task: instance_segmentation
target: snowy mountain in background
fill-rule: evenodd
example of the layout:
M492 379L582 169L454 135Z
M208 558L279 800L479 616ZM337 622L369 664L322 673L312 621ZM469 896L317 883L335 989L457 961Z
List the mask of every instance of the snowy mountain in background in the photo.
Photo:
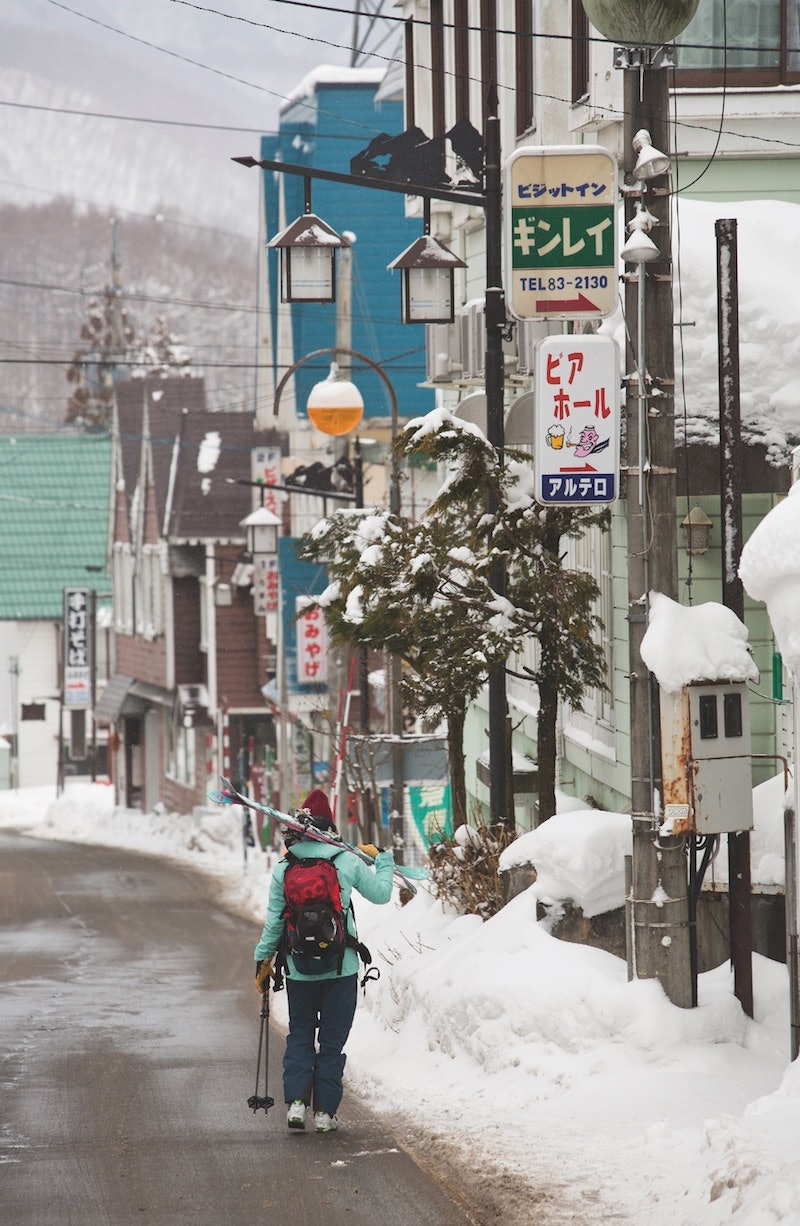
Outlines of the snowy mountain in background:
M121 285L128 314L147 333L162 313L171 331L182 338L196 371L205 375L211 408L252 408L259 176L232 162L232 157L258 153L261 133L276 130L281 100L320 62L347 63L348 49L336 43L343 32L341 14L315 16L313 40L296 32L309 24L289 5L265 5L259 0L230 0L219 14L165 0L138 0L133 6L105 0L4 0L0 21L0 217L4 242L0 277L0 430L4 432L59 427L69 392L64 370L76 351L90 299L111 284L112 218L117 220Z
M190 84L171 68L168 56L159 61L154 53L109 36L98 41L79 29L73 34L23 24L12 28L0 42L0 99L4 102L0 132L0 199L17 203L40 202L56 195L115 210L150 214L167 211L181 218L253 235L256 227L256 182L229 159L258 149L258 123L264 111L257 94L246 108L240 88L228 90L226 101L212 75L195 70ZM254 132L222 132L177 125L170 121L252 127ZM134 116L130 121L99 116Z
M0 433L24 432L63 427L70 389L65 371L81 343L80 331L92 303L112 284L112 213L77 208L64 200L33 206L0 205L0 229L5 243L0 284ZM256 348L256 243L235 234L138 216L120 216L116 228L119 276L126 313L137 329L150 336L161 314L172 334L181 339L196 373L205 375L210 409L253 409L254 364Z

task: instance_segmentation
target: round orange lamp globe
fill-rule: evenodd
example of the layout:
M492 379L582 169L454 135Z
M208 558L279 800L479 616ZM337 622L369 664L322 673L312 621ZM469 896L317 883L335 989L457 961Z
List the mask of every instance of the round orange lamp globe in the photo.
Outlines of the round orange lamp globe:
M323 433L335 436L345 435L355 428L363 417L364 404L360 392L350 381L330 378L316 384L312 388L307 401L307 410L308 416L314 426Z

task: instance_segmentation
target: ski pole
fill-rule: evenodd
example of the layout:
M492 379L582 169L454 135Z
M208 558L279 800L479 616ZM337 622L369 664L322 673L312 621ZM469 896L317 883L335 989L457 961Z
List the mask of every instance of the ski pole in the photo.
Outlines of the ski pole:
M267 1093L268 1085L269 1020L269 984L262 994L261 1016L255 1087L255 1093L248 1098L247 1103L254 1113L261 1109L267 1112L274 1104L274 1099ZM258 1094L260 1072L262 1057L262 1049L264 1054L264 1096Z

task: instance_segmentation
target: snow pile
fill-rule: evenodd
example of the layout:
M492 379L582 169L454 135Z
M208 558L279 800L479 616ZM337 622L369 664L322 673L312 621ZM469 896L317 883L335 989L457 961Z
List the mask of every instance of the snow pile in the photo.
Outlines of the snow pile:
M759 673L747 647L748 631L733 611L715 601L692 607L682 606L661 593L653 592L650 596L649 624L642 641L640 650L643 661L656 677L661 688L670 693L677 693L685 686L698 681L758 681Z
M747 1019L736 1000L727 964L699 977L699 1008L684 1010L670 1004L656 981L628 981L625 962L601 950L559 942L536 919L536 887L521 894L486 923L442 906L423 885L408 906L358 903L359 929L382 973L362 996L348 1048L347 1084L399 1128L425 1129L431 1145L454 1146L468 1163L479 1153L488 1180L504 1169L546 1222L623 1222L636 1226L712 1226L800 1222L800 1070L788 1063L789 1017L786 967L754 957L755 1019ZM56 802L50 789L0 793L0 825L21 827L35 837L95 842L165 856L213 874L230 904L252 917L254 944L261 929L269 882L270 857L250 848L243 857L242 811L233 806L183 815L114 810L109 787L71 783ZM610 898L619 896L619 867L629 842L623 815L575 810L563 813L507 851L504 867L529 859L591 910L596 877ZM757 792L753 863L781 859L783 775ZM285 1024L285 994L278 995L272 1008L277 1024ZM527 1210L508 1224L530 1221Z
M757 526L743 549L740 561L739 574L746 590L753 599L764 601L785 663L792 672L800 674L800 483L793 485L788 497L776 505Z
M519 866L534 865L538 876L532 892L543 902L556 903L571 899L588 918L624 905L625 897L624 859L631 854L631 815L590 810L558 813L536 829L522 835L503 852L500 859L501 873Z

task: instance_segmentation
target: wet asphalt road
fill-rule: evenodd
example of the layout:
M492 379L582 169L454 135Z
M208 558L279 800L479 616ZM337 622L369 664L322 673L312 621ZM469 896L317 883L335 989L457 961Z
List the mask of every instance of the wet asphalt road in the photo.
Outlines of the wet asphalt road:
M464 1192L432 1178L381 1118L370 1115L346 1091L341 1132L324 1135L287 1132L280 1088L283 1031L271 1026L269 1088L277 1104L267 1115L248 1110L247 1099L254 1092L260 999L252 987L252 949L258 925L224 911L215 898L215 883L188 870L134 853L33 839L0 830L0 1220L10 1226L121 1226L136 1222L162 1226L242 1226L253 1223L296 1226L457 1226L498 1220L464 1201Z

